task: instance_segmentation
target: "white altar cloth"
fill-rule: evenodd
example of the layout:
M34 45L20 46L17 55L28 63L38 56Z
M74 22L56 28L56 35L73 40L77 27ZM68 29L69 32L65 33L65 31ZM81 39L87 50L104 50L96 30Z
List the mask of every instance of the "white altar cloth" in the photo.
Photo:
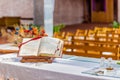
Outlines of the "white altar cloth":
M0 75L4 76L4 77L8 78L12 77L16 79L14 80L120 80L119 78L115 78L100 76L91 75L87 74L83 74L82 72L93 68L94 67L100 66L99 65L99 59L91 58L80 57L70 56L64 56L61 60L60 58L56 58L53 62L54 63L48 64L50 63L22 63L18 61L22 58L15 57L18 55L14 54L8 54L6 55L1 55L0 58Z

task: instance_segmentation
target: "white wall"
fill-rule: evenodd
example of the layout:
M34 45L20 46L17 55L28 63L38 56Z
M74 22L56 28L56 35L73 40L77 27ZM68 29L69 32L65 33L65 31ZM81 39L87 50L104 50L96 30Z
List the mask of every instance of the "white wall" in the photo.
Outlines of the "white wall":
M62 24L60 23L67 24L74 24L81 23L83 20L83 8L84 10L83 5L83 0L55 0L55 4L54 19L54 24Z
M20 16L24 18L33 18L33 0L0 0L0 17L7 16Z

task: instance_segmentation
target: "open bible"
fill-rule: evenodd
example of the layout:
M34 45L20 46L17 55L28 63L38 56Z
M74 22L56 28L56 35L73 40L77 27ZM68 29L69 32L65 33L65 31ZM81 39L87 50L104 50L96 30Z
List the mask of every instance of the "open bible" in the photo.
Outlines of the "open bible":
M54 57L52 58L57 57L62 57L62 53L63 45L64 44L62 40L56 38L48 37L42 37L38 39L31 40L31 38L25 38L23 39L23 43L26 43L24 44L20 47L20 48L18 56L26 57L29 56L27 57L32 56L41 56Z

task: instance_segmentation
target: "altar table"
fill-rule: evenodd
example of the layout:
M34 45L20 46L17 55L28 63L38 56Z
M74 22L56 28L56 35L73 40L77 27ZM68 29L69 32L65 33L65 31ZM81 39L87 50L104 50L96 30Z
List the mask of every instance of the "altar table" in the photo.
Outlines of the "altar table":
M0 76L6 78L6 79L10 78L14 78L16 80L120 80L119 78L115 78L102 76L98 76L86 74L83 74L82 72L93 68L94 67L100 66L99 65L100 59L93 58L81 57L67 55L63 55L63 58L57 58L52 62L54 63L22 63L20 62L21 58L16 56L18 55L14 53L13 54L9 54L3 55L0 56Z

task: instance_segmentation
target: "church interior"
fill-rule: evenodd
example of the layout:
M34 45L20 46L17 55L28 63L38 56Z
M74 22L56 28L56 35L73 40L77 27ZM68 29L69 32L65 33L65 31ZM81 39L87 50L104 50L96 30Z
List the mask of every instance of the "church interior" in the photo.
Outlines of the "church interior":
M0 0L0 80L120 80L120 16L120 0Z

